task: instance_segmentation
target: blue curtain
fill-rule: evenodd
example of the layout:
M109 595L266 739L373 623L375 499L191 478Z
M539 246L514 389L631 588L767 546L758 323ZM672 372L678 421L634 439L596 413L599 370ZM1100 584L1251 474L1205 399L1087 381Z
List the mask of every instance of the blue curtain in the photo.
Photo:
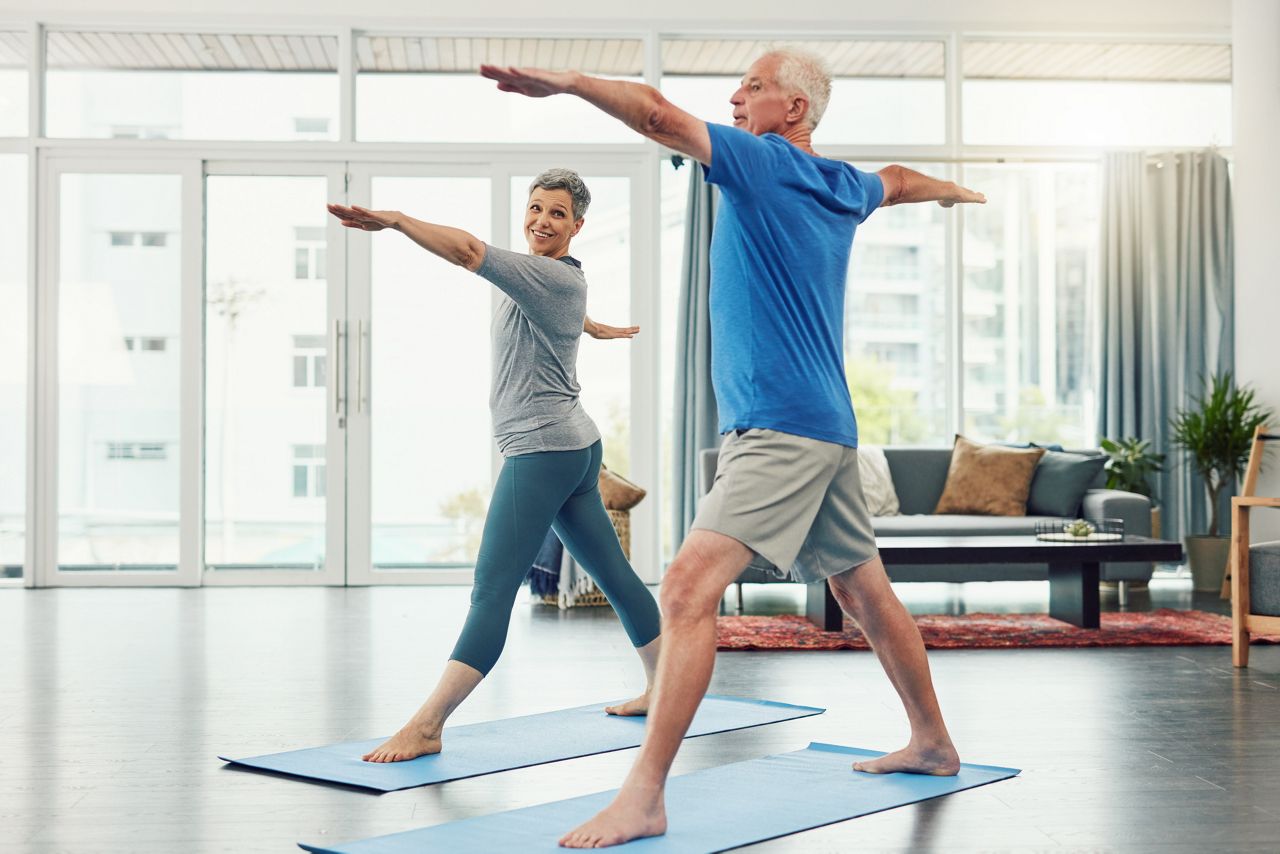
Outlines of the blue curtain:
M1208 378L1233 369L1233 235L1228 162L1214 151L1191 151L1160 154L1112 153L1105 157L1101 252L1099 432L1110 438L1136 436L1149 440L1157 451L1167 454L1165 470L1153 485L1162 511L1162 528L1166 538L1208 532L1208 497L1203 482L1171 444L1170 418L1206 391Z
M709 313L710 249L717 190L703 181L698 164L691 162L679 308L676 332L675 393L673 416L673 528L677 545L687 535L696 511L698 482L698 455L701 450L715 447L720 443L717 428L718 416L711 381L711 338Z

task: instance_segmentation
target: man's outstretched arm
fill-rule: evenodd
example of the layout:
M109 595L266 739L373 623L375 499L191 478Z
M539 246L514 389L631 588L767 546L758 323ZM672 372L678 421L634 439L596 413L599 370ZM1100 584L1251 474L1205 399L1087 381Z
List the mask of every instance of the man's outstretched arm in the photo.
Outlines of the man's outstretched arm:
M571 94L579 97L619 120L637 132L669 148L709 165L711 158L711 141L705 123L672 104L656 89L648 85L593 77L574 71L547 71L540 69L503 67L483 65L479 68L482 76L497 81L499 90L534 97L545 97L556 94Z
M939 180L899 165L890 165L878 171L884 186L884 197L881 207L899 204L937 201L942 207L950 207L957 203L974 203L985 204L986 198L984 194L969 190L951 181Z

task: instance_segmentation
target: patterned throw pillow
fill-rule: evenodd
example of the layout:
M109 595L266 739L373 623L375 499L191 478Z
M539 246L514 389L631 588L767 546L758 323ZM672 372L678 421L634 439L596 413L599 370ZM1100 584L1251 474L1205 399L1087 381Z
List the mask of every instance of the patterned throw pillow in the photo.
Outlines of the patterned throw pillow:
M943 492L935 509L935 514L958 514L1004 516L1025 516L1030 486L1037 464L1046 451L1040 448L1018 449L996 445L982 445L957 434Z

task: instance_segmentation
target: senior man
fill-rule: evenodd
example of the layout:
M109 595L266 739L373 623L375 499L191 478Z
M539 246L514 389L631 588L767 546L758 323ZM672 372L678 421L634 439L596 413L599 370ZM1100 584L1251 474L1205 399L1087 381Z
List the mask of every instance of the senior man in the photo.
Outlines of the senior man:
M819 56L787 49L768 52L753 63L731 98L733 127L706 123L672 105L654 87L563 72L482 66L481 72L503 90L537 98L566 92L586 100L652 140L701 161L706 179L723 191L711 251L712 374L724 440L716 478L661 586L664 640L644 744L620 792L608 807L559 841L568 848L605 847L666 832L663 792L672 761L709 684L715 656L715 618L723 592L749 564L774 569L808 583L825 579L840 605L861 627L903 702L912 732L906 747L852 767L858 772L955 775L960 762L940 712L920 632L890 585L877 549L857 469L857 429L843 364L844 293L855 228L877 207L912 202L985 203L983 195L896 165L871 173L817 155L809 143L830 97L831 78Z

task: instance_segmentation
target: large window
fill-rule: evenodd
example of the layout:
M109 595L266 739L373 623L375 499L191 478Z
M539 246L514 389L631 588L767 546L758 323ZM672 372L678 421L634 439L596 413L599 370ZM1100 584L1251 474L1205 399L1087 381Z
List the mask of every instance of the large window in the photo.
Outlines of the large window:
M0 480L0 578L22 577L26 549L27 394L28 346L27 317L28 290L27 275L27 158L22 155L0 155L0 195L11 200L8 226L0 230L0 468L5 474Z
M572 96L535 100L501 93L494 83L477 75L480 64L568 68L620 79L641 80L643 43L640 39L590 39L427 37L362 35L357 38L356 138L371 141L587 143L639 142L643 139L615 120Z
M25 136L28 132L28 102L27 33L0 31L0 136Z
M814 145L859 144L925 145L945 143L944 44L940 41L860 41L836 40L797 42L798 46L824 56L835 76L830 105L814 134ZM704 120L732 124L730 99L750 64L773 45L757 41L718 41L678 39L663 42L663 94L674 103Z
M338 89L336 37L313 35L236 35L203 33L83 32L54 30L47 34L47 134L52 137L143 139L262 140L337 139Z
M1231 143L1231 54L1229 45L1033 42L966 41L963 52L963 140L966 144L1016 146L1194 146L1227 145Z
M699 173L575 96L530 99L504 93L477 73L481 64L557 68L658 85L670 100L708 121L731 122L730 99L751 62L773 47L794 45L823 55L834 73L832 100L812 140L819 154L877 170L888 154L920 172L957 180L987 194L987 206L900 205L875 212L859 227L846 282L843 352L861 438L868 444L946 444L955 430L986 439L1092 445L1100 151L1231 144L1230 44L934 31L780 33L772 40L648 29L455 32L393 25L371 32L332 22L238 33L214 22L174 27L63 19L0 27L0 188L13 207L0 252L0 472L19 472L35 459L36 495L57 495L49 538L27 538L29 477L0 478L0 577L20 575L28 552L42 568L157 570L162 583L192 583L201 567L205 583L307 583L463 580L473 561L497 464L488 415L490 287L403 239L345 231L323 212L326 200L405 210L525 251L519 224L530 173L557 164L581 170L595 198L574 248L586 268L591 316L607 324L650 323L635 342L581 340L582 402L605 436L605 462L650 489L651 501L633 516L638 570L653 574L652 556L671 557L675 360L688 185ZM137 583L136 573L52 572L53 583ZM32 209L56 211L50 234L31 241L24 219ZM30 182L28 157L50 173L33 205L20 204ZM29 305L30 277L49 268L38 305ZM193 289L204 258L203 319ZM33 437L48 434L57 447L35 455ZM58 330L53 351L29 333ZM33 245L50 264L28 269Z
M964 364L964 425L966 433L985 439L1058 443L1075 448L1095 443L1092 375L1097 345L1092 322L1097 275L1100 206L1097 167L1090 165L985 166L965 168L964 183L987 194L989 204L965 210L963 316Z
M1129 146L1195 146L1228 145L1231 141L1231 92L1229 84L1202 83L1116 83L1064 81L971 81L964 84L964 137L966 144L999 145L1122 147Z
M845 309L845 356L850 392L856 414L860 441L871 445L941 443L949 436L947 357L947 305L945 216L951 215L936 205L904 205L878 209L858 228L851 258ZM947 177L946 168L939 164L911 164L916 170L942 178ZM857 164L867 172L882 168L883 164Z

